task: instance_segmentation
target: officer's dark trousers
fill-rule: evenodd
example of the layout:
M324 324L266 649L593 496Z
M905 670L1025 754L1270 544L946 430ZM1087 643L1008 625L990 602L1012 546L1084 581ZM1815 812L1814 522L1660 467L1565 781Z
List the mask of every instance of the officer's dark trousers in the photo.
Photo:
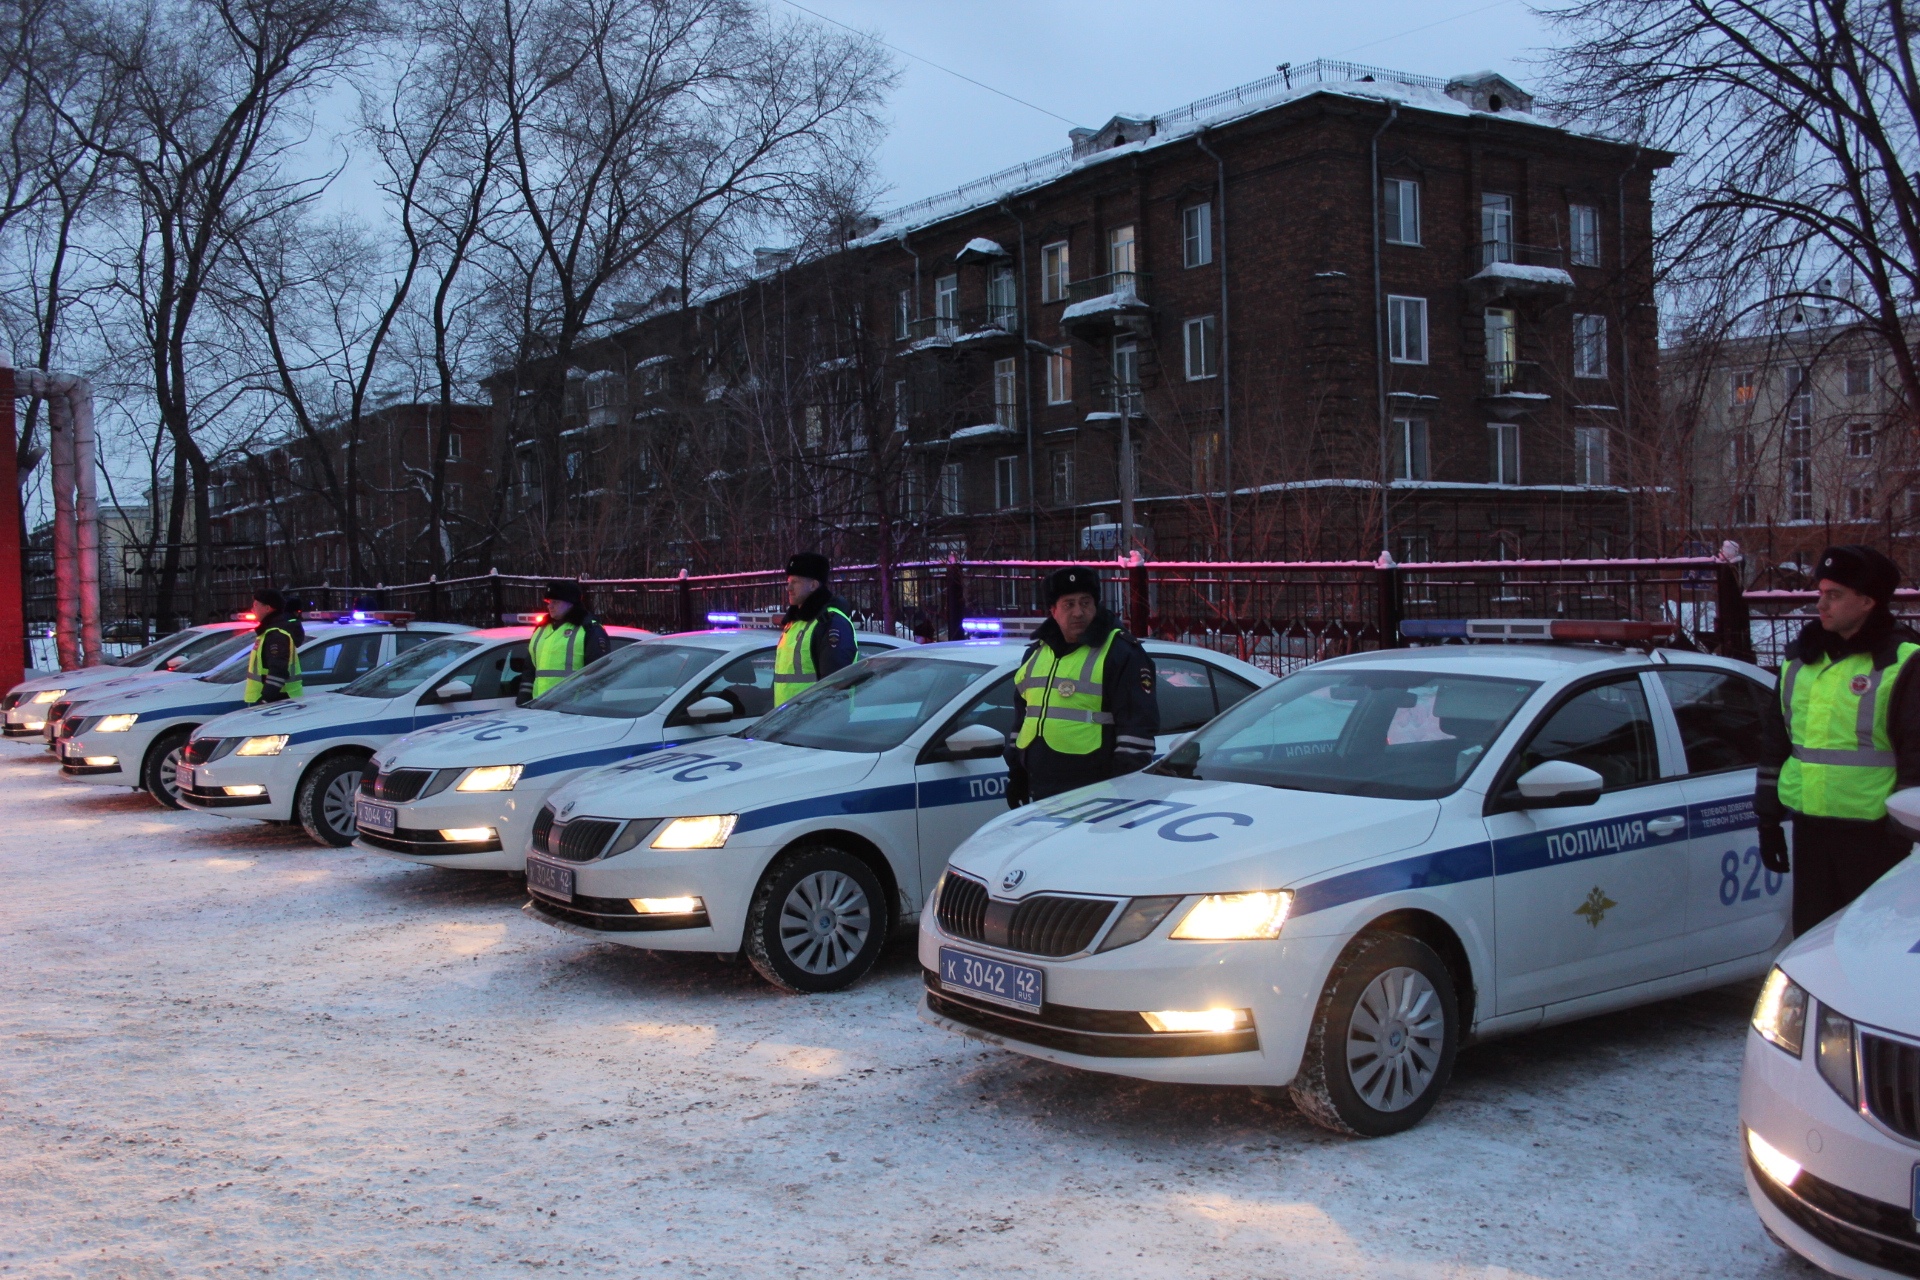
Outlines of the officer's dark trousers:
M1792 849L1793 931L1798 937L1852 902L1870 885L1908 855L1913 843L1884 822L1798 816L1794 817Z
M1022 754L1028 774L1031 800L1042 800L1061 793L1108 779L1114 775L1113 754L1109 749L1080 756L1057 752L1037 741L1028 746Z

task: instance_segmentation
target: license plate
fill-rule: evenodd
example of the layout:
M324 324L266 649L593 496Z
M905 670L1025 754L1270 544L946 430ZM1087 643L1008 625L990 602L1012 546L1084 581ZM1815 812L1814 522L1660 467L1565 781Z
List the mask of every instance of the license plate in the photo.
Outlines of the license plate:
M177 766L176 771L177 786L182 789L192 788L195 784L195 770L193 766L181 764Z
M571 868L544 861L534 857L528 857L526 865L526 873L529 886L549 896L571 901L574 894L574 872Z
M394 833L396 825L396 811L392 806L359 799L356 802L356 824L360 828L377 833L390 835Z
M985 1000L1034 1013L1042 1012L1044 1000L1044 972L1039 969L981 957L943 946L939 952L941 980L944 987L969 994Z

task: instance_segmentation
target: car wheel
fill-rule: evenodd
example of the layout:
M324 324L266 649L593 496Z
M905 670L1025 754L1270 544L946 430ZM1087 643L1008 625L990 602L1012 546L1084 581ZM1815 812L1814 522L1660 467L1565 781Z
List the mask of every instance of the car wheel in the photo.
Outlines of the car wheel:
M1362 1137L1385 1136L1411 1128L1428 1114L1451 1074L1460 1036L1453 977L1439 956L1422 942L1400 934L1370 932L1355 940L1335 965L1319 1001L1299 1073L1289 1090L1295 1104L1312 1121L1337 1132Z
M180 804L177 772L181 756L190 740L192 729L185 726L162 735L150 746L142 765L141 786L154 800L164 807L177 810L184 807Z
M355 821L355 800L366 764L366 758L354 754L330 757L310 768L300 784L294 803L295 817L310 838L323 847L344 847L351 844L357 832Z
M746 955L758 973L772 984L793 992L818 993L844 989L871 969L886 941L891 923L885 889L867 863L836 847L814 847L776 861L757 887L748 913Z

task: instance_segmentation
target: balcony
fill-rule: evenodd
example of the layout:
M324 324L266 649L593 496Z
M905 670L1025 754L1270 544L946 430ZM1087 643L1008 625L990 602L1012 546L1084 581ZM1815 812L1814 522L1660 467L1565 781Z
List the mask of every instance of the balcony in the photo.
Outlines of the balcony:
M1150 277L1143 272L1121 271L1069 283L1061 322L1063 329L1081 336L1093 337L1120 331L1140 331L1150 310L1143 296L1150 286Z
M1006 304L991 304L987 306L963 310L957 320L957 333L954 340L957 346L965 348L993 347L1019 344L1020 319L1017 307Z
M1576 284L1564 265L1564 251L1558 247L1527 245L1504 239L1477 242L1470 250L1468 268L1472 273L1466 281L1471 306L1484 307L1500 302L1524 303L1538 301L1561 303L1571 300Z
M1536 361L1490 362L1486 365L1480 399L1494 418L1510 420L1541 409L1551 402L1552 396L1540 388L1546 384Z
M959 316L929 316L909 320L907 342L912 350L951 347L961 332Z

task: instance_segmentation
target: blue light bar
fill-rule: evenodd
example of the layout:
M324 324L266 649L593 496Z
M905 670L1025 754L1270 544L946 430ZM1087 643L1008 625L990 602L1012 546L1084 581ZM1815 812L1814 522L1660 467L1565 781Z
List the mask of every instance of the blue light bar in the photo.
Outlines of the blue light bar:
M1465 638L1469 635L1467 619L1409 619L1400 621L1400 630L1403 637L1409 639L1440 639Z
M714 627L736 627L740 625L739 614L732 612L709 612L705 615L708 625Z
M353 610L352 617L354 621L368 621L368 615L366 612L359 610Z
M962 632L970 636L999 636L1003 634L1003 623L998 617L990 618L963 618L961 624Z

